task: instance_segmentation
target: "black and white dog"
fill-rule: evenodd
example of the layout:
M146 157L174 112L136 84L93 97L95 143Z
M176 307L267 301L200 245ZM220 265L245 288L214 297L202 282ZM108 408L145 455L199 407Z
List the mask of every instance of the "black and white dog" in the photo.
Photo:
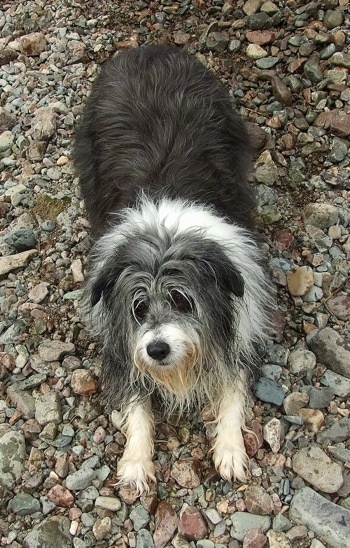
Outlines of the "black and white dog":
M244 480L248 465L242 434L244 428L249 376L257 362L256 349L265 337L269 292L259 250L251 232L251 213L254 203L247 183L250 149L244 124L232 108L228 93L212 74L193 57L174 47L148 46L118 54L105 63L88 99L76 137L75 162L95 242L92 252L87 290L93 324L103 344L102 383L113 405L122 411L126 448L117 468L120 482L134 485L141 492L148 489L148 480L155 480L155 468L152 461L154 423L151 404L158 400L166 416L175 411L209 408L215 414L216 434L213 452L215 466L223 478Z

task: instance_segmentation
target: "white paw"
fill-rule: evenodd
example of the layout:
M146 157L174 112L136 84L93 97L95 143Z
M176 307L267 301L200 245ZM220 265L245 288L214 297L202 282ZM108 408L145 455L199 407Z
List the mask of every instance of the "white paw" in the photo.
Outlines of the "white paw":
M118 468L118 477L120 485L129 485L135 488L139 494L149 491L149 481L156 483L155 472L155 466L151 460L142 461L122 458L119 463Z
M213 459L215 467L222 478L229 481L236 480L243 482L247 480L247 476L249 465L249 460L244 449L244 445L242 448L240 445L228 444L218 438L213 449Z

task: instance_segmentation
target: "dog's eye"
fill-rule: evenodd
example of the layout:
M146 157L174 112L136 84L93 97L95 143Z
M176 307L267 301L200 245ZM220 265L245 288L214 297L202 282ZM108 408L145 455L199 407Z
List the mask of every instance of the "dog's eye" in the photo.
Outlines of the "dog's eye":
M192 311L192 303L189 297L178 291L175 290L171 292L170 297L173 310L174 309L179 312L184 313L188 313Z
M142 323L145 319L148 313L148 304L146 301L142 300L135 300L133 308L134 316L137 322Z

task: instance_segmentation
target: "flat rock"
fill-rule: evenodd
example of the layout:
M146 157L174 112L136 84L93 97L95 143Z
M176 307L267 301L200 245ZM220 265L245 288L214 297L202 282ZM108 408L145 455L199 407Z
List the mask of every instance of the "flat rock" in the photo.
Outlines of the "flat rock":
M31 57L38 56L46 49L47 43L46 39L44 34L40 32L35 32L30 34L19 37L19 43L21 51L24 54Z
M75 346L73 343L60 341L61 340L54 340L50 341L44 341L38 348L40 358L47 362L54 361L58 361L62 359L65 355L69 354L73 354L75 351Z
M73 393L81 395L87 395L95 393L97 390L97 384L90 372L84 369L76 369L72 374L71 386Z
M281 444L281 438L282 434L281 427L281 423L279 419L273 418L265 424L263 429L264 439L270 446L273 453L277 453L279 451Z
M328 130L333 134L340 137L348 137L350 134L350 114L345 112L334 109L327 112L322 112L318 115L313 124L316 127L320 127L326 130Z
M171 475L180 486L187 488L194 488L199 486L201 482L199 473L199 469L198 462L193 460L180 460L175 462L173 466L171 471Z
M318 203L310 203L305 206L302 215L303 220L306 225L312 225L319 228L325 229L337 224L339 216L338 208L330 204L316 202Z
M350 395L350 379L338 374L333 372L334 371L327 370L323 376L321 377L320 382L324 385L328 387L333 391L335 395L345 398Z
M62 416L61 403L58 394L55 392L49 392L44 394L40 394L35 401L35 418L39 424L44 426L50 423L59 424L62 420Z
M308 529L313 531L322 542L326 543L331 548L338 548L348 546L350 535L350 511L329 501L309 487L304 487L295 493L290 506L289 515L291 519L297 523L305 525Z
M319 362L323 364L329 369L334 372L344 376L350 379L350 343L347 341L338 333L330 327L326 327L318 331L310 338L309 343L310 348L315 354Z
M283 403L283 405L286 415L297 415L299 410L307 405L309 401L309 395L305 392L293 392L287 395Z
M41 510L40 503L38 499L27 493L18 493L10 502L10 507L13 512L18 515L23 516L30 515Z
M269 548L291 548L291 543L285 533L272 530L268 531L267 535L269 542Z
M292 374L297 375L304 374L314 369L316 365L316 357L314 353L308 350L302 349L294 349L289 355L288 361L289 369Z
M294 456L292 462L293 471L316 488L326 493L334 493L339 490L343 483L342 467L338 464L332 461L324 451L317 446L301 448Z
M168 542L172 539L174 535L178 525L179 519L174 509L169 502L165 501L161 501L158 506L155 517L155 529L153 537L153 540L155 548L164 548Z
M350 295L339 295L334 297L333 297L327 301L327 306L334 316L342 321L346 321L350 320Z
M15 255L6 256L0 257L0 276L4 275L14 270L25 267L27 263L30 258L37 254L37 249L32 249L30 250L24 251Z
M207 532L207 526L203 517L200 511L195 507L189 506L181 513L178 525L178 530L180 534L187 539L196 541L202 539L206 536Z
M26 455L25 450L25 439L22 433L17 431L9 431L2 435L0 439L0 484L8 489L12 489L21 477L24 470L25 459Z
M74 491L84 489L91 485L92 480L96 477L96 472L91 468L86 466L79 469L66 477L66 485L67 489Z
M314 283L314 273L311 267L307 266L303 266L287 273L287 285L289 293L293 296L302 296L306 294L310 290Z
M285 397L285 394L281 387L274 381L266 378L262 377L254 384L254 392L257 398L264 402L272 403L278 406L282 405Z
M350 417L345 417L335 422L328 428L319 433L317 437L317 442L322 443L326 442L337 443L345 441L349 439L350 435Z
M265 536L263 532L258 529L251 529L245 536L243 542L243 548L262 548L266 545L267 541L267 537Z
M71 522L67 517L59 516L53 516L42 521L37 525L35 525L31 531L27 534L24 540L24 548L40 548L58 546L61 548L71 548L73 544L73 541L69 531Z
M271 520L269 516L264 516L251 514L246 512L235 512L232 516L232 525L230 530L230 534L232 538L242 542L244 538L251 529L258 529L265 533L269 529L271 524Z

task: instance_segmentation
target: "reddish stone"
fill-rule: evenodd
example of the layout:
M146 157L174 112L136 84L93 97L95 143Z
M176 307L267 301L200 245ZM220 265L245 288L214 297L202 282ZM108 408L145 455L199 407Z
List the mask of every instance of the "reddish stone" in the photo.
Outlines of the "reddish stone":
M350 295L338 295L328 300L327 306L334 316L341 320L346 321L350 319Z
M332 110L327 112L321 112L315 120L313 125L316 127L320 127L340 137L348 137L350 134L350 114L339 110Z
M246 506L248 512L252 514L261 515L268 515L273 511L273 506L271 498L267 492L261 487L257 485L248 486L244 494L244 499Z
M62 507L69 508L73 505L74 501L74 497L72 493L66 488L61 485L54 485L50 490L47 495L48 499L58 506Z
M244 441L246 450L248 457L252 457L256 454L258 450L263 444L263 432L261 423L255 419L247 425L248 431L244 433Z
M207 532L207 526L201 513L197 508L189 506L181 514L178 526L178 530L180 534L187 539L196 541L202 539L206 536Z
M72 372L71 386L74 394L85 395L95 393L97 390L97 385L91 374L86 370L82 369L78 369Z
M171 505L166 501L162 501L158 506L155 518L155 522L156 526L153 538L155 548L164 548L168 542L172 539L177 528L179 520L177 515L175 511Z
M134 503L136 501L139 496L138 491L135 489L125 487L121 487L119 491L119 498L125 503L129 505Z
M275 33L269 30L257 30L253 31L247 31L246 33L246 37L249 42L257 45L262 46L269 43L274 41L276 37Z
M190 488L194 488L199 486L201 482L200 478L199 469L199 465L198 461L194 460L184 460L175 462L173 466L171 471L171 475L175 480L181 487Z
M276 229L273 235L273 243L275 247L279 250L283 251L288 250L292 248L295 242L295 238L289 230L281 229Z
M267 541L267 538L260 529L251 529L246 535L244 538L243 543L243 548L262 548L266 545Z

